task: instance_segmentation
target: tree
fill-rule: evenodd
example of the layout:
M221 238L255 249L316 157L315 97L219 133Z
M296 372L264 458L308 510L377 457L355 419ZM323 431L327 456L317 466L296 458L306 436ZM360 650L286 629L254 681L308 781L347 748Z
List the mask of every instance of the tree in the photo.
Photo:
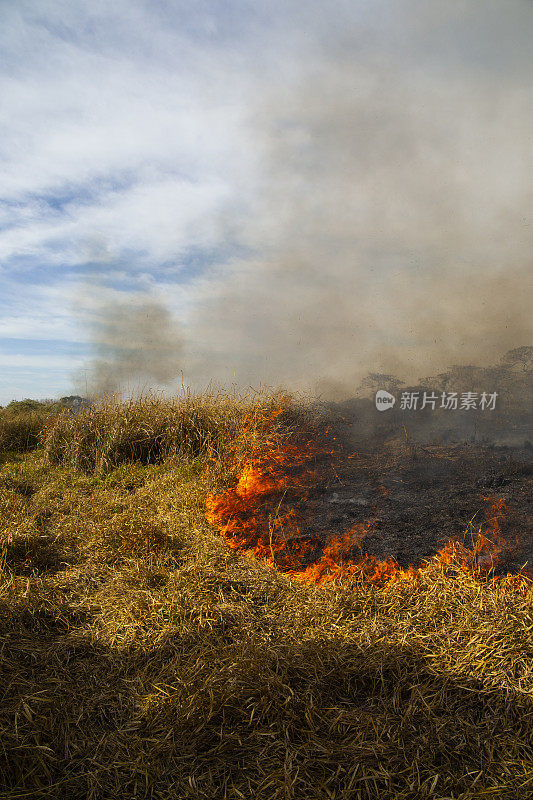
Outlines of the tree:
M522 372L529 373L533 372L533 346L522 346L509 350L502 358L502 362L509 367L521 367Z
M358 395L372 394L381 389L383 389L392 393L399 390L399 388L405 383L394 375L382 373L369 373L362 381L358 389Z

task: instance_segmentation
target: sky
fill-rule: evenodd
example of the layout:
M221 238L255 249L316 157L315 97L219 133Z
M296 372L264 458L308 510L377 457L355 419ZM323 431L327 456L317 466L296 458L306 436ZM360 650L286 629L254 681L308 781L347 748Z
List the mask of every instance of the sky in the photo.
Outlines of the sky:
M392 372L408 379L437 372L454 363L491 363L510 348L532 343L533 147L533 2L529 0L331 0L240 1L100 0L1 0L0 19L0 402L151 386L173 392L182 385L286 385L334 396L353 393L366 372Z

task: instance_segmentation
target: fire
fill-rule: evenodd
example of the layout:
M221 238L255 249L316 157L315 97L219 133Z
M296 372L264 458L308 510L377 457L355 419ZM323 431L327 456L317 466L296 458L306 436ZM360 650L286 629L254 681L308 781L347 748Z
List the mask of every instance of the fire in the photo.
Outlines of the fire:
M319 535L309 530L309 495L325 478L324 456L328 454L330 470L340 453L337 449L329 450L319 436L304 436L301 432L288 441L272 441L263 453L255 442L250 456L242 461L235 484L221 493L210 492L206 500L206 517L226 539L230 546L248 556L257 558L296 580L320 585L360 577L365 583L385 589L401 580L417 581L428 565L403 569L392 559L381 560L363 552L363 540L377 523L377 507L372 518L354 524L341 532L323 531ZM489 573L509 546L502 534L501 523L508 510L505 499L495 497L481 497L486 504L485 520L475 532L471 549L456 540L448 541L432 560L444 569L452 565L477 576ZM244 438L250 435L251 426L245 425L242 434ZM387 489L382 484L378 488L382 496L386 496Z
M215 525L233 548L266 560L274 566L287 571L310 555L319 543L317 538L302 534L300 530L303 520L300 509L305 503L307 496L306 484L316 482L316 474L308 464L316 454L311 450L307 453L295 445L286 444L272 447L266 456L254 458L244 463L235 485L221 494L209 493L206 502L206 514L208 521ZM280 511L287 495L292 501L288 510Z
M509 510L504 499L490 496L483 496L482 499L490 505L485 509L486 523L486 527L484 532L480 527L474 547L474 552L479 564L497 563L501 555L508 547L508 543L502 535L500 523L508 512Z

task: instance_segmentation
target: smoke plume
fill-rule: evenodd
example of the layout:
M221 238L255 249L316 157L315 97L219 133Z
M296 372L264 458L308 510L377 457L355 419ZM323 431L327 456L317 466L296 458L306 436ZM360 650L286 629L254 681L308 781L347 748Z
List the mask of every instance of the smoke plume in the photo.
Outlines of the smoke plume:
M125 389L134 390L157 386L161 387L179 379L183 347L180 333L169 311L162 302L146 294L110 299L101 286L100 292L96 292L93 306L85 321L89 329L93 353L91 361L77 374L76 383L79 391L91 395L111 394Z
M386 15L368 13L363 28L344 6L335 31L327 24L323 35L316 31L288 66L284 80L260 87L250 102L249 126L259 163L256 193L245 216L230 221L239 241L251 255L216 268L197 286L193 313L188 324L188 374L194 379L216 378L221 381L283 383L320 390L331 395L350 395L363 375L369 372L395 372L408 381L456 363L493 364L507 349L532 342L531 272L533 188L530 179L533 168L533 92L529 78L533 57L520 27L527 20L533 25L533 4L513 3L514 13L495 3L473 3L484 20L463 4L435 3L434 12L417 2L402 2Z
M196 387L211 381L243 385L280 384L322 392L327 397L351 396L366 373L394 373L406 381L445 370L451 364L494 364L509 349L533 342L531 255L533 251L533 86L531 82L533 4L515 0L504 4L491 0L464 3L378 0L374 3L333 3L331 13L318 3L286 5L283 36L280 27L243 84L245 122L237 146L248 151L225 176L233 197L212 225L222 232L224 258L187 284L187 315L178 336L166 307L148 299L103 305L92 327L96 353L92 371L96 387L108 390L133 378L166 382L183 366L185 380Z

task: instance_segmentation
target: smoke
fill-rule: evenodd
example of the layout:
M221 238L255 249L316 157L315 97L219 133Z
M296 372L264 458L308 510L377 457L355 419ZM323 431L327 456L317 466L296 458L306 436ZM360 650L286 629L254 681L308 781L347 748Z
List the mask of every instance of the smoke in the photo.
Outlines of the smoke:
M326 398L350 397L367 373L394 373L407 382L446 370L450 364L492 365L509 349L533 342L531 254L533 250L533 87L530 79L533 57L530 45L533 5L522 0L462 2L407 0L346 3L338 1L326 11L323 3L286 3L257 64L251 63L242 87L245 123L235 144L247 152L222 170L233 200L214 221L225 257L186 285L187 312L178 331L164 302L147 296L101 302L89 323L96 356L89 369L91 385L108 392L130 380L169 382L183 369L186 382L198 387L209 382L240 385L279 384L321 392Z
M516 2L504 7L495 3L435 3L434 14L418 2L401 2L387 15L367 11L363 28L354 17L342 17L322 35L317 30L288 66L285 79L260 86L250 101L250 137L257 154L260 176L246 217L230 220L239 242L251 255L215 269L197 285L193 313L188 323L188 375L194 380L214 379L244 384L281 383L348 397L367 372L392 372L408 380L446 368L451 363L493 364L507 349L532 342L531 288L533 131L533 91L529 79L533 58L520 26L533 23L533 5Z
M147 294L138 294L121 297L93 284L91 288L92 308L86 313L85 323L89 330L93 356L89 363L76 375L75 382L78 389L82 394L97 395L115 393L124 389L135 390L141 388L167 385L178 380L183 356L183 344L180 332L169 311L161 301Z

